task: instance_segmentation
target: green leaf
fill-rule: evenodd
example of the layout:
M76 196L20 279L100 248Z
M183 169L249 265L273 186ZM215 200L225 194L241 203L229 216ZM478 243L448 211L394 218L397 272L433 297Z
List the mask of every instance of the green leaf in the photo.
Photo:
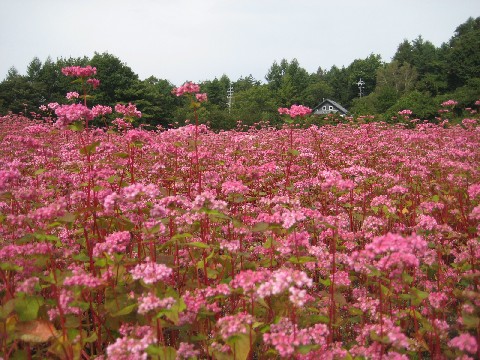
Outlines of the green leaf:
M310 262L316 262L317 259L315 257L307 256L301 256L299 257L293 256L289 258L288 261L294 264L304 264Z
M40 307L44 302L43 298L35 296L27 296L23 298L17 298L15 301L15 310L18 315L19 321L32 321L37 319L38 313Z
M390 341L389 337L385 335L383 336L378 335L375 331L371 331L370 334L370 338L374 341L376 341L385 344L389 344L390 342Z
M254 225L252 229L252 232L262 232L268 230L270 226L270 224L265 222L259 222Z
M289 148L288 153L294 156L298 156L300 153L298 150L294 149L290 149Z
M410 284L412 283L414 279L413 278L412 276L405 272L403 272L402 275L402 279L405 283Z
M427 298L429 294L416 288L412 288L410 291L414 298L412 300L413 305L418 306L423 300Z
M126 153L122 152L119 152L112 154L117 157L122 158L124 159L129 157L130 156Z
M300 354L304 355L313 350L315 350L319 348L321 346L317 345L302 345L298 346L297 350Z
M480 321L480 318L477 316L470 314L463 313L462 316L462 318L463 322L468 329L477 329L479 325Z
M186 305L184 301L180 297L176 302L170 309L168 309L159 312L158 317L161 317L161 315L164 315L177 326L179 319L179 313L185 310L186 309Z
M232 347L232 350L235 354L235 360L246 360L250 351L250 336L247 334L240 334L232 336L225 342L228 344Z
M172 236L171 240L176 241L181 240L192 237L192 234L188 233L183 233L179 234L175 234L174 236Z
M100 141L96 141L91 144L85 146L80 149L80 154L84 155L91 154L95 153L96 149L100 144Z
M76 218L75 214L71 213L67 213L61 217L58 218L59 221L67 223L72 223L74 222Z
M0 269L6 271L12 271L19 272L23 271L23 267L19 266L15 264L9 263L0 263Z
M206 244L201 242L191 242L184 244L187 246L195 247L205 249L209 248L209 245Z
M164 360L175 360L176 356L176 349L172 347L169 346L165 347L166 346L149 345L146 350L147 354L152 356L156 355L159 359Z
M4 320L14 311L15 307L15 299L11 299L2 306L0 306L0 320Z
M72 256L72 259L76 261L85 262L89 262L90 260L90 258L84 253L80 253Z
M112 317L117 317L127 315L131 313L135 308L138 305L135 303L127 306L114 313L111 314Z
M83 131L84 129L84 125L83 121L75 121L75 122L71 124L68 126L70 130L77 132Z
M96 332L93 332L91 335L83 340L84 343L91 343L97 340L98 338L98 336Z

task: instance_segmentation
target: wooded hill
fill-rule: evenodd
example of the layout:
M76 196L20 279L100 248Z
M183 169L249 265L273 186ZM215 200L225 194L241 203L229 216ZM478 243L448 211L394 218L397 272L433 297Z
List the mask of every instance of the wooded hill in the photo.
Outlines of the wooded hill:
M274 62L268 70L263 82L248 75L233 81L226 75L201 83L201 91L208 93L209 100L201 110L199 115L202 122L209 122L213 129L228 129L236 126L237 120L242 120L244 124L252 124L259 121L282 122L276 109L294 104L302 104L313 108L324 98L330 98L347 108L352 114L361 115L371 114L388 121L401 109L412 109L413 116L434 121L439 105L445 100L456 99L459 108L471 107L480 97L480 17L469 19L457 28L450 40L437 47L420 36L413 40L403 40L390 62L384 61L379 55L373 54L364 59L356 59L346 67L333 66L328 70L320 68L313 74L303 69L296 59ZM113 106L117 103L135 103L143 115L142 122L152 126L182 123L193 116L186 100L170 94L174 86L169 80L152 77L141 80L134 71L114 55L107 53L95 53L93 57L73 58L52 60L48 58L43 62L35 57L29 64L25 75L20 74L13 66L0 84L0 114L39 112L38 106L52 102L66 103L65 92L76 90L69 77L62 76L61 67L76 65L84 66L88 64L97 68L97 77L102 84L93 93L90 105L100 104ZM234 89L234 100L229 112L227 104L227 90L231 85ZM360 78L364 81L364 96L360 99L357 83Z

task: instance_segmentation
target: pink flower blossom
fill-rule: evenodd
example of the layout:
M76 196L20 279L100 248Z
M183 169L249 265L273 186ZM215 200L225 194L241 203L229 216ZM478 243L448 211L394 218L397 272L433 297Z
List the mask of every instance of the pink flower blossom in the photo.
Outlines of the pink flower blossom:
M20 292L24 292L28 294L32 294L34 291L35 287L39 282L39 278L35 276L34 276L25 280L17 286L16 291Z
M102 116L113 113L112 112L112 108L109 106L97 105L92 108L92 113L94 117Z
M453 107L458 104L458 102L454 100L448 100L444 102L440 105L443 107Z
M480 183L475 183L477 184L473 184L468 187L468 194L471 200L475 199L478 196L480 195Z
M73 104L71 105L62 105L56 108L55 112L58 118L56 123L58 127L62 127L70 124L76 121L80 121L91 120L93 119L93 114L91 110L87 107L82 104Z
M143 117L141 112L137 110L136 106L133 104L129 103L128 105L117 104L115 107L115 111L122 114L126 117L134 117L139 118Z
M169 279L173 272L171 268L169 268L163 264L159 264L152 262L147 257L146 262L136 265L130 272L134 280L142 280L147 284L152 284Z
M234 315L228 316L221 318L217 321L217 325L219 329L220 334L223 340L226 340L230 337L237 334L247 334L247 325L251 325L255 320L253 316L247 313L239 313Z
M49 109L54 110L60 106L57 102L53 102L51 103L50 103L47 105Z
M177 96L181 96L186 93L197 93L200 91L200 87L199 85L192 82L186 82L181 86L172 90L172 93L176 95Z
M103 281L80 268L74 268L71 275L66 277L63 283L64 286L80 286L88 288L95 288L101 286L103 283Z
M76 92L69 92L66 94L66 98L70 100L73 99L80 97L78 96L80 95Z
M207 100L207 94L205 93L197 93L199 94L195 94L195 96L197 100L197 101L202 102L206 102Z
M463 333L458 336L450 340L448 344L450 347L454 347L466 352L473 354L477 353L477 346L478 346L476 338L468 333Z
M304 116L310 114L313 110L303 105L293 105L289 108L291 109L285 108L279 108L278 110L279 114L284 114L288 115L292 118L294 118L298 116Z
M89 65L85 67L75 66L73 66L62 68L62 73L67 76L78 77L89 77L96 74L96 68Z
M432 307L436 309L440 309L445 306L448 300L448 296L445 293L441 292L431 292L428 297L430 303Z
M158 310L162 308L169 309L176 303L175 298L169 297L163 299L159 299L155 294L149 293L150 294L140 296L138 300L139 305L138 310L138 314L145 314L153 310Z
M91 78L87 80L87 83L92 85L93 89L94 89L98 88L100 84L100 80L93 78Z
M129 231L123 231L121 232L115 232L109 235L105 238L105 242L95 244L93 251L93 256L98 257L103 256L104 253L111 255L115 253L121 253L125 252L127 247L130 242L131 237Z
M303 345L315 344L316 345L322 345L326 344L327 337L329 332L327 326L323 324L316 324L311 327L303 329L299 329L297 325L292 323L289 319L281 318L279 322L270 326L270 332L264 333L263 335L263 339L266 344L273 345L282 358L287 358L293 355L296 347Z
M191 358L196 357L200 354L200 350L195 350L194 345L189 343L181 342L177 351L176 356L176 360L190 359Z
M120 329L124 336L119 338L112 344L108 346L106 352L109 359L124 360L147 360L148 357L145 351L150 344L154 343L156 339L153 330L147 326L131 328L124 326Z
M233 181L227 181L222 184L222 192L227 195L231 193L246 194L249 190L249 188L240 181L235 180Z

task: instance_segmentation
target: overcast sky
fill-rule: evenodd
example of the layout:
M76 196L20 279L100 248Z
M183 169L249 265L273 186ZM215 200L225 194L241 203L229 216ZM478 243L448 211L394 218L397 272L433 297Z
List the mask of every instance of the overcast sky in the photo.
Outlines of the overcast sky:
M398 46L404 39L412 40L420 36L438 46L450 39L456 27L471 17L480 17L480 0L337 0L333 1L315 0L6 0L0 0L0 80L4 79L10 67L15 66L21 74L25 74L28 64L36 56L43 62L49 55L54 61L58 58L93 56L95 51L115 55L143 79L152 75L179 85L186 80L198 81L215 79L225 74L233 81L250 74L257 80L263 80L273 61L296 58L307 71L314 72L320 67L327 69L334 65L347 66L355 59L363 59L372 53L381 55L384 61L390 61Z

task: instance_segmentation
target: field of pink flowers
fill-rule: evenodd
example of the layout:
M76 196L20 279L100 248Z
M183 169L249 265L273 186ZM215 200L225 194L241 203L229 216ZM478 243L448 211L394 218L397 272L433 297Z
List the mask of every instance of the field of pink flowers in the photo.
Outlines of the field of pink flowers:
M456 126L420 124L411 129L379 123L300 128L291 125L279 130L267 128L215 133L203 126L190 125L165 131L147 131L128 127L120 130L63 128L45 121L12 115L0 117L0 358L7 359L362 359L470 359L480 358L480 224L480 128L474 118ZM135 109L127 106L116 109L125 115L135 115Z

